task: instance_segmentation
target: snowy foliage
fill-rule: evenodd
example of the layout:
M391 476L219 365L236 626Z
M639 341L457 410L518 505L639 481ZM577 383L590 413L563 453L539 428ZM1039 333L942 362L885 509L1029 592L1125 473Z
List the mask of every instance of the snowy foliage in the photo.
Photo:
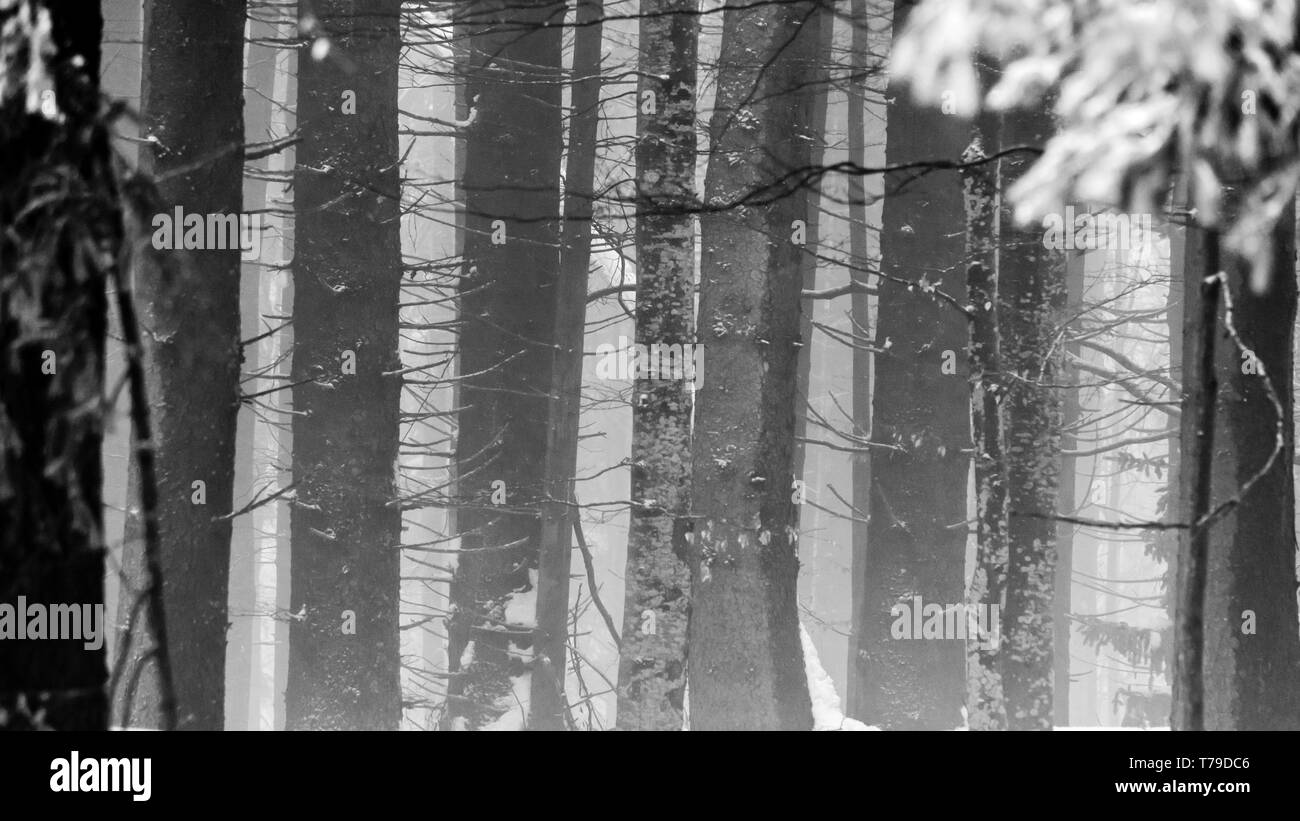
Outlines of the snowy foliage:
M1295 0L926 0L914 10L894 52L890 69L924 102L949 101L957 114L970 115L983 107L998 110L1041 103L1049 94L1061 127L1041 158L1009 193L1020 221L1037 220L1075 198L1134 212L1157 212L1175 172L1185 168L1191 181L1192 201L1202 225L1219 226L1222 183L1241 184L1242 207L1226 227L1228 245L1256 262L1255 286L1268 265L1266 234L1295 194L1300 170L1297 129L1300 124L1300 56L1297 52ZM1001 71L991 89L983 91L974 59L982 54L996 61Z

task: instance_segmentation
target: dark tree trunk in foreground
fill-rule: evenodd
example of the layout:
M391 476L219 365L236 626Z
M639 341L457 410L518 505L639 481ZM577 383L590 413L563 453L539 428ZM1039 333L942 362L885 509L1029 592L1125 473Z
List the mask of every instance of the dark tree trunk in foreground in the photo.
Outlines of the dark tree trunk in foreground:
M691 728L696 729L811 729L812 723L797 611L797 518L791 490L801 281L797 275L803 249L792 240L792 222L806 219L807 191L801 184L765 189L789 170L808 167L817 27L799 27L819 13L818 2L795 2L725 12L705 202L713 206L743 200L752 190L764 189L756 203L703 214L699 325L706 347L704 384L698 395L693 456L692 614L689 631Z
M1002 401L1005 427L1009 517L1005 607L1000 615L1002 682L1008 728L1051 730L1053 717L1053 614L1060 459L1061 393L1058 387L1062 350L1056 336L1065 301L1065 261L1063 253L1045 248L1041 226L1016 227L1008 207L1003 214L998 272L1002 367L1006 391ZM1045 144L1054 127L1046 104L1043 111L1014 111L1003 118L1001 140L1004 146ZM1006 191L1033 162L1034 157L1021 153L1001 159L1001 190Z
M293 400L294 475L296 500L292 506L291 610L286 729L397 729L400 719L398 604L401 513L394 499L399 410L398 296L401 277L397 116L400 0L318 0L310 5L331 45L323 60L313 59L310 42L299 55L297 110L300 137L294 180L295 210Z
M1005 437L1000 406L1006 388L1001 373L1001 339L999 325L999 273L997 265L998 207L996 164L981 161L987 159L986 135L977 129L975 139L962 157L970 166L963 170L966 217L967 301L971 312L969 349L971 420L976 510L976 564L968 602L975 606L1003 607L1008 550L1008 494L1006 468ZM967 639L968 724L973 731L1006 729L1000 669L1000 646Z
M1219 331L1223 279L1220 275L1219 231L1191 223L1187 230L1184 265L1184 374L1180 434L1184 456L1180 466L1180 517L1188 528L1179 545L1179 556L1176 570L1175 639L1171 712L1171 727L1176 730L1205 730L1204 703L1205 612L1210 528L1204 525L1212 506L1213 462L1217 424L1218 369L1215 362Z
M236 428L240 384L240 249L228 247L231 236L206 233L204 250L146 251L137 257L136 291L139 295L156 439L162 570L180 729L224 730L227 609ZM150 143L142 146L139 167L157 184L157 213L174 222L177 206L187 215L238 215L242 204L244 0L149 0L145 5L141 114ZM120 602L122 625L129 624L132 609L141 609L129 638L132 650L114 708L117 719L138 727L161 727L161 693L156 666L145 659L153 651L148 611L138 605L147 588L139 510L132 510L123 556L125 582ZM142 668L137 689L129 685L137 666ZM152 223L146 231L167 230Z
M632 438L631 505L619 679L618 728L632 730L681 730L686 681L690 575L685 538L690 499L692 386L686 370L634 380L632 398ZM695 113L697 17L698 0L646 0L641 9L636 168L638 197L636 343L648 346L682 345L682 362L689 358L695 339L693 202L696 149Z
M894 638L890 632L898 616L895 604L913 608L919 595L922 605L953 606L965 601L964 567L969 428L969 398L962 355L968 336L966 317L952 305L927 292L931 285L958 299L963 292L963 205L961 181L954 171L910 171L886 175L881 242L882 272L888 277L879 282L877 344L888 349L875 357L873 440L899 447L873 455L867 561L852 583L861 589L861 621L854 625L858 685L849 715L883 729L951 729L960 725L965 693L965 649L960 640ZM885 95L889 98L886 155L888 164L959 158L970 140L969 122L913 103L905 89L892 82ZM896 37L914 1L898 0L893 16Z
M97 121L102 19L98 2L25 2L0 10L0 29L6 54L30 33L17 18L42 6L50 11L55 54L31 72L20 61L0 67L0 178L0 330L0 603L17 608L20 595L30 604L102 606L104 569L100 463L107 285L122 244L122 218L109 167L109 143L106 129ZM86 649L82 641L21 641L10 638L0 644L0 729L94 730L107 728L104 647ZM50 74L56 90L48 113L66 116L60 123L26 107L29 81Z
M537 657L540 663L531 680L529 729L563 729L568 726L565 693L565 660L569 627L569 591L573 530L580 517L573 490L579 434L587 287L592 245L592 216L601 85L602 0L581 0L573 20L578 26L575 35L572 101L566 169L563 238L557 287L554 335L558 345L553 356L554 384L546 451L546 498L543 503L538 575L537 612Z
M482 0L461 5L459 21L470 34L466 87L475 114L467 132L464 180L466 224L464 275L460 288L459 369L461 375L456 453L460 506L456 515L461 547L451 594L454 611L449 623L450 684L447 715L453 726L515 728L525 723L519 705L527 699L529 659L534 653L535 607L509 607L513 598L534 593L540 528L537 506L543 490L552 371L560 234L560 160L562 155L561 34L564 4L548 0Z
M1188 272L1185 294L1184 381L1181 521L1196 520L1198 486L1209 494L1198 506L1209 511L1238 496L1246 484L1259 477L1235 506L1207 527L1184 533L1179 572L1173 724L1175 729L1295 729L1300 726L1300 644L1296 629L1294 509L1292 467L1292 337L1296 306L1294 214L1288 209L1280 218L1272 238L1272 259L1267 290L1258 293L1249 288L1250 263L1225 253L1221 262L1227 281L1202 287L1202 280L1218 269L1214 232L1189 231L1189 241L1200 234L1209 245L1205 266ZM1228 304L1241 345L1233 338L1225 321ZM1194 647L1198 623L1204 646ZM1192 675L1199 655L1201 676ZM1195 584L1199 565L1204 585Z

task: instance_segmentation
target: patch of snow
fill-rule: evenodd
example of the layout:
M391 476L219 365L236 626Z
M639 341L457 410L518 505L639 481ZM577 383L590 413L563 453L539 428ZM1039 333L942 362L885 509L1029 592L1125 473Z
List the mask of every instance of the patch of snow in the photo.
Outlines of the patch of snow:
M529 709L531 685L531 672L527 672L512 679L513 692L509 709L493 721L483 726L481 731L521 731L525 729Z
M683 686L683 701L682 720L681 731L690 731L689 693L689 676Z
M505 621L510 625L536 627L536 596L538 580L538 570L529 569L529 589L525 591L517 591L512 594L507 602L505 613Z
M808 688L811 701L814 724L813 731L859 731L878 730L878 727L869 726L860 721L844 716L842 711L840 698L835 690L833 681L821 665L816 649L805 628L800 623L800 636L804 660Z
M455 536L446 543L446 549L458 552L451 552L447 553L446 566L449 572L454 574L458 568L459 558L459 552L461 545L461 536Z

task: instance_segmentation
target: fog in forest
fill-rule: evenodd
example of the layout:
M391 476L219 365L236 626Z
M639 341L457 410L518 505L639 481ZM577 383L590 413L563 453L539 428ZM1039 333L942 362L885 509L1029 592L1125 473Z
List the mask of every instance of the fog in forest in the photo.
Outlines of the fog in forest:
M17 0L0 4L0 354L0 725L61 729L350 730L801 730L1300 729L1294 413L1300 47L1293 4L730 0Z

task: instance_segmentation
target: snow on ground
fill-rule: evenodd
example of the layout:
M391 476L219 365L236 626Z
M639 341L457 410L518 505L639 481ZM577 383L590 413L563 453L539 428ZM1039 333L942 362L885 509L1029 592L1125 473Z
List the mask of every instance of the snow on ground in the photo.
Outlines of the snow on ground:
M859 731L878 730L879 728L866 725L860 721L844 716L842 711L840 698L835 690L833 681L821 665L815 645L801 623L800 632L808 688L811 700L815 731Z
M512 677L513 690L512 695L513 706L495 720L480 728L484 731L520 731L525 729L528 715L531 687L531 671L518 676Z

